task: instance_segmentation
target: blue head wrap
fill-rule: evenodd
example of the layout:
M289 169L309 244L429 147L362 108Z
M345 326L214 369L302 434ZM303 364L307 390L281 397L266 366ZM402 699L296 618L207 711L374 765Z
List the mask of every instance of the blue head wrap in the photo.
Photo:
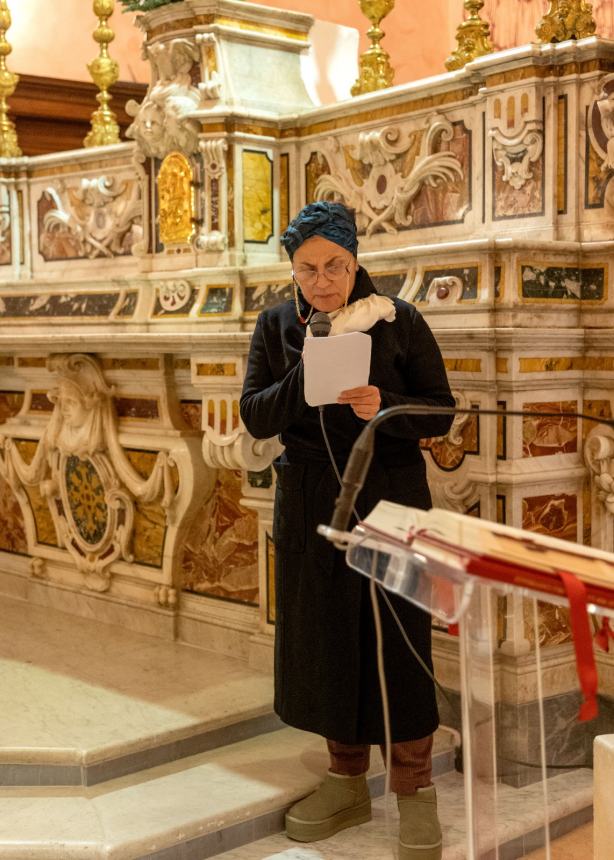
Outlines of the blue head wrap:
M280 239L291 261L297 249L306 241L313 236L321 236L335 243L351 252L353 256L357 256L358 242L354 212L342 204L325 201L321 201L306 205L291 222Z

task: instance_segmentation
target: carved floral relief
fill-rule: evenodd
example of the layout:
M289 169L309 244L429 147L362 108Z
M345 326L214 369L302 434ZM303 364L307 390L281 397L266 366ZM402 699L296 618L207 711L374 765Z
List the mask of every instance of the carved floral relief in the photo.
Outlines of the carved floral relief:
M130 254L133 245L142 239L142 207L139 183L136 179L114 176L102 176L91 178L83 178L79 184L61 179L45 189L38 201L38 242L39 252L45 261L81 259L111 258Z
M337 200L355 209L359 233L369 235L379 232L394 234L403 229L461 221L470 204L469 174L470 148L470 133L459 123L453 124L440 114L433 114L426 120L424 128L414 129L399 125L389 125L377 130L365 131L347 142L344 138L332 137L325 141L320 154L312 154L307 167L307 194L311 192L310 183L317 177L313 193L315 199Z

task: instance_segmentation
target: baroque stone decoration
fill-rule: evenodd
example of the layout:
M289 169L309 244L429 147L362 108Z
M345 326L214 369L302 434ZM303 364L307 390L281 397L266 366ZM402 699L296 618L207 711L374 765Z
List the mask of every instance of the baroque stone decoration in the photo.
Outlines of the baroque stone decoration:
M206 425L202 442L203 456L206 464L212 468L241 469L247 471L260 471L269 466L273 459L281 453L282 446L278 439L254 439L246 430L238 415L238 400L232 395L214 393L208 398L209 408L208 421ZM236 392L237 399L240 392L240 386ZM220 366L219 370L224 370L226 366Z
M587 189L590 196L593 191L597 192L595 197L604 199L610 207L614 206L614 197L610 185L610 180L614 172L614 74L609 74L600 79L597 96L590 106L587 117L588 140L598 159L598 173L593 179L594 188ZM588 149L586 170L590 171L590 164L592 152Z
M605 425L600 425L590 432L585 443L584 450L585 461L590 470L596 491L597 497L609 515L614 515L614 431Z
M437 150L438 144L453 140L453 125L440 114L435 113L428 117L425 129L408 133L399 126L388 126L377 130L360 132L356 146L343 145L337 136L329 138L323 148L332 172L321 174L315 186L315 199L337 200L355 209L359 232L369 236L381 230L394 235L401 228L412 225L411 204L424 186L433 188L464 177L463 167L454 152Z
M501 182L507 184L517 192L530 180L534 178L532 166L542 157L544 140L543 133L543 121L537 117L537 108L533 94L526 91L504 99L496 97L492 105L491 126L489 132L492 142L492 152L495 165L500 168L499 177Z
M175 149L187 156L197 151L200 123L190 115L200 106L201 92L192 82L192 68L200 60L200 47L187 38L177 38L163 43L157 43L145 49L152 66L154 80L141 104L133 100L127 101L126 112L135 119L126 132L127 137L134 139L142 156L161 159Z
M162 310L170 313L181 311L189 305L193 295L193 288L187 280L182 279L174 281L164 281L158 285L158 298L159 304Z
M196 236L194 242L196 249L204 251L223 251L228 243L227 235L222 228L221 212L222 208L222 201L226 195L221 194L227 169L226 158L229 143L223 138L201 139L199 143L199 149L203 157L204 177L206 186L205 201L207 209L201 227Z
M27 488L36 487L48 506L56 533L58 545L68 552L83 575L86 586L94 591L106 591L111 583L110 567L116 560L133 561L131 546L136 501L147 503L159 501L169 523L173 521L176 492L172 474L173 461L166 452L159 452L149 477L145 479L132 466L120 443L112 402L113 390L107 385L98 362L92 356L77 354L58 354L47 359L48 370L57 374L57 385L47 394L54 408L31 460L24 460L14 439L5 431L0 437L0 476L8 483L23 507L28 508Z
M39 252L45 261L81 258L85 259L108 258L129 254L133 245L142 239L142 207L139 183L133 179L110 174L89 178L84 177L78 185L62 178L46 188L38 202Z

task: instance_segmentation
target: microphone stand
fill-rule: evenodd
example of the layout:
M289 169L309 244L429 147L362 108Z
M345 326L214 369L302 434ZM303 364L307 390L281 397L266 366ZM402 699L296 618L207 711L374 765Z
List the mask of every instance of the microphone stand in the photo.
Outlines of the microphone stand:
M524 410L504 410L432 406L417 403L398 405L382 410L367 423L354 444L342 478L342 488L336 500L334 513L329 526L319 527L317 531L332 540L338 545L347 529L357 497L364 484L373 455L375 430L385 421L399 415L472 415L538 417L566 417L579 418L614 428L614 420L605 419L578 412L548 412Z

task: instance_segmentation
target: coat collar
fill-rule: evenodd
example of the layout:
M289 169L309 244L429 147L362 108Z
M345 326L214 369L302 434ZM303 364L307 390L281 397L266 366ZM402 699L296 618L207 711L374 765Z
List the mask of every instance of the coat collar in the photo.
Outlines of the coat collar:
M348 299L348 304L351 304L372 294L377 294L377 291L367 271L361 266L359 266L357 273L353 290ZM312 307L306 301L300 289L298 289L299 303L301 314L306 319Z

